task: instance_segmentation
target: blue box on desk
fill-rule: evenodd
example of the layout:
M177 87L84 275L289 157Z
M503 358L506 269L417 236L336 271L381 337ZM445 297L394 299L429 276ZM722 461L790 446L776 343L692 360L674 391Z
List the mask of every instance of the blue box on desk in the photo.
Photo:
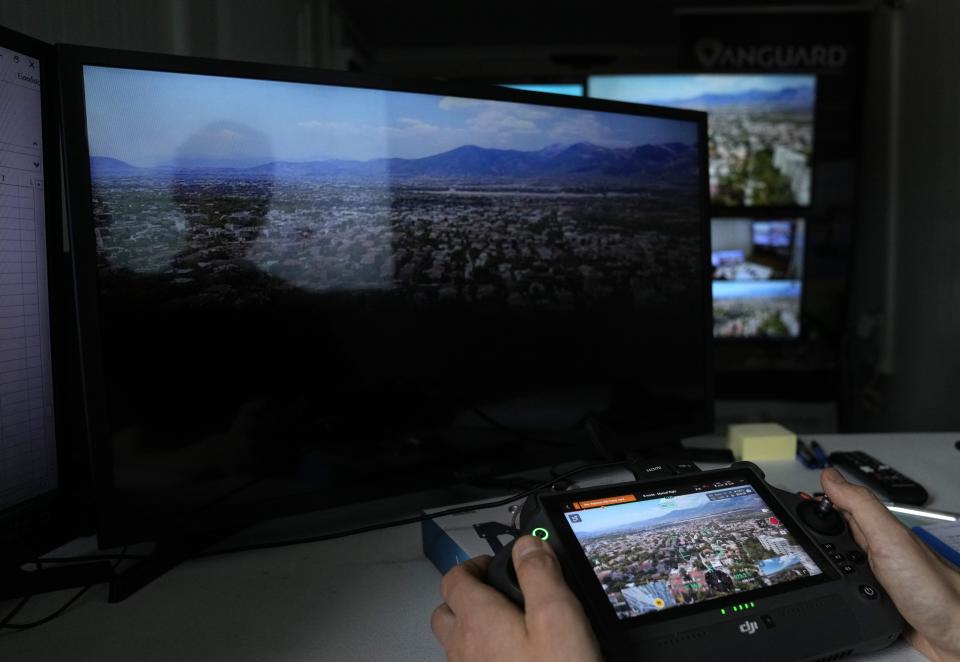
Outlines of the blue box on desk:
M445 573L455 566L472 557L485 554L492 555L503 545L507 544L513 537L506 532L513 517L508 505L474 510L454 515L450 515L431 520L426 520L421 523L421 533L423 553L441 573ZM465 506L479 506L500 500L494 499L473 502L424 511L427 514ZM497 530L503 530L503 533L497 534Z
M459 504L423 511L428 514L466 506L476 506L478 509L421 522L421 535L424 555L443 573L472 557L485 554L492 555L514 538L508 531L514 517L510 506L521 507L525 500L519 497L513 503L501 506L482 508L483 505L499 501L502 497ZM607 468L589 475L578 476L577 481L571 484L571 489L629 481L635 480L633 474L622 468Z

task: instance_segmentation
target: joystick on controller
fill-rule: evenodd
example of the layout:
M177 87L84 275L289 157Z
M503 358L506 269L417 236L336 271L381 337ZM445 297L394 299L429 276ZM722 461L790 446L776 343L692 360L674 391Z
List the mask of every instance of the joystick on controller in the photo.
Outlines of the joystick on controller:
M519 583L513 563L512 551L517 539L514 539L502 548L493 558L487 571L487 581L522 609L524 605L523 595L519 587Z
M797 513L802 522L818 533L832 536L839 535L845 531L845 524L843 518L835 508L830 500L824 497L821 501L807 500L797 505Z

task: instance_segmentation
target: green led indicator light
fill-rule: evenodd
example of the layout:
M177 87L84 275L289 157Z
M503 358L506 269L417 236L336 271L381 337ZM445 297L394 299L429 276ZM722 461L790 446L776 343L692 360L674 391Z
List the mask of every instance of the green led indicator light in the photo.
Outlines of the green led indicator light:
M733 609L734 612L737 612L738 611L738 607L736 606L734 606Z
M721 613L724 615L726 615L726 611L725 609L721 609Z
M753 602L751 602L750 605L751 608L754 608L755 607L755 603Z
M533 529L531 533L534 536L539 538L544 541L547 541L549 537L549 531L542 527L538 527Z

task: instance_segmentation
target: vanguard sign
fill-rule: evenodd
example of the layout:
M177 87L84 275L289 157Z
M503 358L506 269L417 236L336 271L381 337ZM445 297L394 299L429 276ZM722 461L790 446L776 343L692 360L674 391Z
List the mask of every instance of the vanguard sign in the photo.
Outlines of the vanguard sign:
M705 39L696 43L695 52L701 66L708 68L751 68L768 69L841 68L848 62L848 47L836 44L828 45L823 44L801 45L779 44L747 45L727 45L719 40Z

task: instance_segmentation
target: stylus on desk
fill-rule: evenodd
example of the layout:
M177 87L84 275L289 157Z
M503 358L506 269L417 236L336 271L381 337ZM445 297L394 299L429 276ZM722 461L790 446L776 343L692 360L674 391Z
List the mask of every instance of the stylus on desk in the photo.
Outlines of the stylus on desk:
M885 507L890 511L896 513L935 520L953 522L960 521L960 515L950 512L933 510L909 505L904 505L891 502L882 502Z

